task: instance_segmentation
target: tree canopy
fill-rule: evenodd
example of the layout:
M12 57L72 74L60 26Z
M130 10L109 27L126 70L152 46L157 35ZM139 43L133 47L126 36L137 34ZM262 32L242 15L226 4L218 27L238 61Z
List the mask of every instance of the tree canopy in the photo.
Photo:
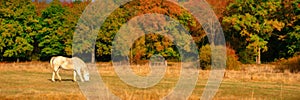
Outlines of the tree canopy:
M83 11L87 9L94 9L90 0L77 0L74 2L62 2L58 0L54 0L50 3L37 0L5 0L0 2L0 41L0 61L7 61L32 60L49 60L49 58L56 55L71 56L74 49L79 52L92 54L95 59L109 61L113 49L125 49L120 47L112 48L116 35L125 24L132 20L136 20L136 27L126 27L127 36L122 37L122 41L127 39L134 35L143 34L134 41L126 41L131 43L130 49L121 51L119 55L122 56L129 54L129 58L134 62L138 62L142 60L148 59L153 55L160 54L168 60L178 59L180 56L179 49L181 49L187 53L190 47L186 44L182 43L175 44L174 38L187 43L188 33L190 33L197 45L199 50L209 43L204 31L201 26L201 23L197 22L192 14L185 9L169 1L163 0L134 0L119 7L111 13L103 23L99 30L95 26L97 22L93 22L88 18L96 18L98 12L89 12L94 14L81 18ZM232 52L237 53L237 58L244 63L265 62L275 61L276 59L287 58L298 55L300 51L300 0L223 0L219 1L213 0L207 0L215 12L221 23L225 33L226 41ZM140 21L134 17L152 13L169 16L169 19L164 17L150 18ZM88 36L86 37L95 39L88 39L84 38L73 40L75 34L83 34L88 30L90 34L97 34L97 37ZM79 47L72 47L73 42L82 42L86 44ZM194 3L188 0L182 0L179 2L183 2L193 5ZM181 25L187 31L186 33L181 30L176 30ZM177 20L179 24L171 23L170 18ZM93 24L76 24L79 22L85 23L86 20ZM80 26L82 31L75 32L75 29ZM113 3L120 3L120 0L114 0ZM161 22L167 22L168 25L164 26ZM141 31L134 31L137 27ZM184 48L178 48L176 45L182 46ZM94 49L88 48L95 45ZM97 41L90 45L91 41ZM172 34L177 32L179 35ZM152 26L150 30L148 26ZM137 33L129 33L133 31ZM175 35L172 37L167 35ZM159 33L168 34L163 35Z

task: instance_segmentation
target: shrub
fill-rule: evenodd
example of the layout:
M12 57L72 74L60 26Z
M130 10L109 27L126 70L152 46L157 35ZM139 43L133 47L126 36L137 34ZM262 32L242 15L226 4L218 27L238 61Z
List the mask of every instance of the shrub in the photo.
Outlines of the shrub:
M296 56L295 56L286 60L282 60L279 62L280 64L281 65L276 68L282 71L286 70L290 70L290 72L295 73L300 72L300 55Z
M246 50L241 50L238 54L240 58L239 57L239 61L240 61L245 64L255 64L256 63L255 58L256 58L254 54L256 53L252 53L254 52L248 49L244 49Z
M201 69L210 69L211 67L211 49L210 45L206 45L202 47L201 48L199 51L200 65ZM227 58L226 63L226 69L231 70L239 70L240 68L241 63L238 61L238 57L235 53L235 50L232 49L228 47L226 49ZM220 46L216 46L216 49L222 48ZM218 57L217 59L222 59L222 57ZM217 51L216 53L218 53Z

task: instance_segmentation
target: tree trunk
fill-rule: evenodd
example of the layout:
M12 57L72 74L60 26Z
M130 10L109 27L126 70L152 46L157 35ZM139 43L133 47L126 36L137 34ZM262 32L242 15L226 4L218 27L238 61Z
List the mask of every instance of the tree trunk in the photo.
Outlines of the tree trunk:
M95 63L95 56L94 47L93 50L91 52L91 63Z
M91 53L91 63L95 63L95 49L95 43L93 43L93 45L91 46L94 46L94 48L92 48ZM91 29L93 31L91 31L93 35L94 29L93 25L91 25ZM94 42L96 41L92 41Z
M256 64L261 64L261 48L259 46L258 51L258 55L256 57Z
M132 52L132 48L130 48L130 58L128 59L130 63L131 65L132 63L132 57L133 59Z

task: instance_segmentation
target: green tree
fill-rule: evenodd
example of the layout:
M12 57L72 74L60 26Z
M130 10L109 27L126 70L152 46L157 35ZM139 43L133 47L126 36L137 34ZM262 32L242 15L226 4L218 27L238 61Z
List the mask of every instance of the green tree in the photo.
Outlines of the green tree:
M124 23L129 20L130 16L130 10L126 10L125 8L118 8L111 14L110 14L106 20L102 25L98 34L96 45L97 50L96 52L98 56L104 56L111 55L112 43L115 36L118 31Z
M288 49L288 53L292 55L300 53L300 2L299 0L295 0L292 4L293 5L291 5L294 12L292 16L293 19L292 19L289 21L292 27L289 27L291 31L287 33L286 38L287 38L286 41L288 43L287 47Z
M274 31L272 36L271 36L268 44L269 50L265 53L262 54L266 58L263 60L268 61L273 61L277 59L287 58L291 57L299 52L299 35L297 40L297 34L299 34L299 30L297 33L297 28L299 25L299 15L299 9L297 12L297 8L299 8L299 0L282 0L281 4L282 6L280 10L280 11L277 12L276 15L272 15L277 18L278 18L279 21L285 23L285 25L281 31Z
M73 35L76 28L76 26L81 15L85 9L88 4L91 2L87 1L84 1L79 0L75 1L68 4L72 6L67 6L68 9L66 9L68 13L65 13L65 15L67 19L66 23L64 24L67 24L69 29L70 29L68 33L66 33L65 51L67 55L72 55L73 51L72 52ZM80 49L79 47L78 49Z
M107 35L101 36L100 35L96 33L101 33L101 29L99 29L99 25L105 26L102 24L104 19L109 15L108 12L113 9L105 8L101 9L101 8L98 7L107 7L102 3L97 2L95 3L91 3L87 6L83 5L86 6L85 11L81 14L83 14L77 24L75 33L72 50L73 48L73 54L77 56L83 55L87 55L91 58L85 58L86 60L90 60L93 64L95 61L95 57L96 57L95 53L99 54L100 56L105 55L105 53L109 53L110 55L110 50L109 52L107 48L105 52L101 52L102 48L104 48L109 45L105 44L108 42L111 43L112 36L107 36L110 31L106 30L105 31ZM97 41L95 40L100 38L102 40L95 42ZM109 5L110 7L112 6L112 8L117 5ZM114 2L112 1L104 1L107 2ZM94 47L95 45L97 49ZM105 11L108 9L110 10ZM103 10L103 9L107 9L105 10ZM107 19L105 20L110 20L108 19Z
M34 50L33 43L35 42L33 38L36 34L37 31L36 27L38 27L37 23L38 23L36 11L34 6L30 0L6 0L0 2L0 34L1 32L0 41L1 39L0 48L0 52L2 57L17 58L17 61L19 61L19 58L31 59L30 56L32 54L33 48Z
M67 55L66 51L65 50L66 46L72 39L72 34L74 27L73 23L68 20L69 15L68 17L69 12L68 12L67 8L62 7L60 1L56 0L54 0L46 9L42 11L41 17L40 19L40 23L42 27L39 31L38 35L36 37L38 44L39 49L40 47L40 57L44 58L44 57L48 58L54 55ZM70 54L71 53L67 54L70 55Z
M238 34L239 37L245 38L246 42L246 48L252 50L256 57L256 63L259 64L261 63L261 52L264 52L268 50L267 44L274 31L281 31L285 24L278 19L280 18L274 17L281 8L281 1L275 0L267 0L269 1L261 0L247 0L243 1L239 0L234 1L236 2L230 4L227 9L228 10L223 20L223 22L228 29L231 29L231 32L235 32L232 34Z

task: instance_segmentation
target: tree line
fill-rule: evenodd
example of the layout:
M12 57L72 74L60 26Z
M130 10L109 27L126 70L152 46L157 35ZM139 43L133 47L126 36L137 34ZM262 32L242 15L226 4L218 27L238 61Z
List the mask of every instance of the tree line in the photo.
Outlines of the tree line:
M299 55L300 47L300 25L299 21L300 15L300 0L223 0L219 1L215 0L207 0L218 17L223 29L227 44L229 53L226 54L243 63L251 63L270 62L278 59L291 57ZM62 2L55 0L49 3L45 2L28 0L6 0L0 2L0 35L0 60L5 61L48 60L54 55L72 56L72 49L73 35L78 21L82 13L91 2L89 1ZM136 16L148 13L158 13L166 15L179 21L187 30L192 36L198 47L199 51L207 49L208 40L202 27L188 11L183 8L165 0L134 0L123 5L114 11L105 21L99 30L96 30L98 35L96 41L94 53L97 59L103 61L109 61L110 59L113 41L114 37L120 29L122 25ZM142 61L151 57L151 55L159 54L170 60L175 60L181 58L178 49L171 40L164 36L156 34L148 34L134 41L130 54L130 58L136 62ZM163 27L163 29L171 30L179 26L170 25L173 27ZM184 2L193 4L191 0L185 0ZM90 30L94 27L86 26L87 30ZM183 50L188 52L188 46ZM120 0L113 0L117 4ZM140 25L141 28L149 25ZM165 19L155 19L158 20L167 20ZM203 51L199 55L202 53L208 53Z

